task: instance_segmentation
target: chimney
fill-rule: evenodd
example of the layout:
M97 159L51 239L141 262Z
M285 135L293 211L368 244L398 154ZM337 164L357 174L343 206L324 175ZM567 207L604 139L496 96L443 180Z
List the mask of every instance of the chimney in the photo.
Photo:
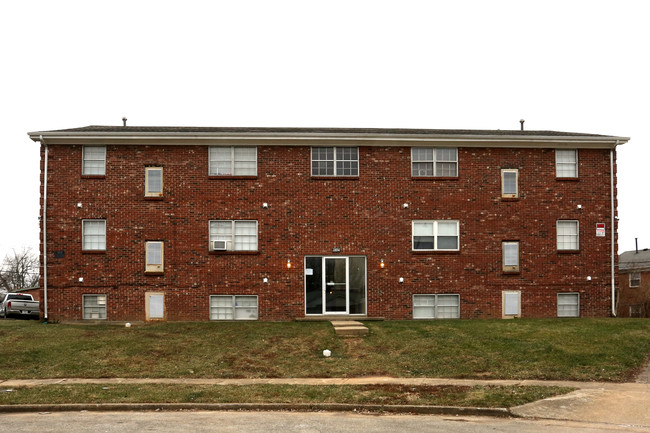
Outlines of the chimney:
M128 119L125 117L122 118L123 124L123 126L127 126L126 124Z
M635 254L638 254L638 238L635 238L635 252L636 250Z
M525 120L524 119L520 119L521 131L524 131L524 124Z

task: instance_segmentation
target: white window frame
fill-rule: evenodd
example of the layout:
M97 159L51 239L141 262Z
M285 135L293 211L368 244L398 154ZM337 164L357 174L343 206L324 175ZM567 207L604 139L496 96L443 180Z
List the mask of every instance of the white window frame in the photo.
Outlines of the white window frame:
M259 319L259 297L256 295L209 295L210 320L243 321L254 321ZM255 299L255 306L246 305L242 306L238 305L242 298L246 298ZM230 299L229 305L213 305L213 302L217 302L217 298L223 301ZM226 314L226 317L218 317L223 315L218 313L217 314L217 309L222 309L222 312L229 310L229 314ZM251 313L246 317L242 317L241 314L247 311Z
M164 270L164 241L145 241L145 272L150 273L162 273ZM159 255L160 260L154 260L153 258L157 256ZM159 252L154 250L159 247Z
M460 229L459 220L412 220L412 251L459 251L460 247ZM431 224L432 226L431 236L427 237L433 237L433 249L420 248L416 248L416 241L415 228L416 224L420 225L425 224ZM449 248L439 248L439 237L451 237L450 235L440 234L439 231L439 223L455 223L456 227L456 248L451 249ZM422 235L418 235L419 237L423 237Z
M107 320L107 294L82 294L82 316L83 320ZM94 301L92 305L87 305L87 300L92 300L94 297ZM93 315L97 315L99 317L93 317Z
M579 235L580 231L579 226L579 220L556 220L556 246L558 251L579 251L580 247L580 242ZM564 229L561 230L561 226L566 228L570 224L575 226L575 233L564 233ZM569 248L564 245L568 243L572 244L571 245L575 244L575 248ZM575 242L567 242L566 238L570 239L575 238Z
M578 178L578 149L556 149L555 152L556 174L556 178ZM568 170L569 175L565 174Z
M91 176L105 176L106 172L106 146L83 146L82 151L82 175ZM101 158L91 155L90 156L88 150L92 148L96 150L102 149L102 153ZM101 161L101 166L95 167L90 167L91 163Z
M502 268L503 272L520 272L520 241L502 241ZM516 247L516 261L514 262L511 260L512 256L507 249Z
M502 198L519 198L519 169L501 169L501 194ZM515 179L515 191L506 191L507 182L506 181L506 176L510 175L514 173Z
M414 320L439 319L460 319L460 294L413 294L412 302L413 308L412 315ZM443 298L451 299L453 296L457 301L455 305L440 305ZM441 310L448 308L450 312L452 307L455 308L455 313L451 316Z
M209 155L209 176L242 177L257 177L257 172L258 159L257 154L257 147L251 146L210 146L208 151ZM245 159L237 154L239 149L253 149L255 154L254 159ZM217 150L230 149L230 157L228 160L224 159L218 159ZM221 173L218 164L219 162L223 163L230 162L230 165L228 169L222 169L225 171ZM238 167L238 164L245 164L247 163L253 163L254 167L253 172L248 172L252 169L248 168Z
M632 288L640 287L641 283L641 272L631 272L629 275L629 287Z
M83 219L82 222L82 251L106 251L106 229L107 227L105 219ZM91 223L103 223L103 234L87 233L85 232L87 231L86 226ZM87 247L90 237L95 237L100 240L100 242L94 242L100 246L98 247ZM103 243L101 240L103 239Z
M359 147L311 147L311 177L359 177L360 169L360 164ZM332 172L323 174L315 172L316 164L326 163L331 161L332 165ZM321 156L315 154L319 154L321 150L327 151L327 149L332 149L332 159L314 159ZM350 159L346 153L347 150L354 150L356 153L356 159ZM346 171L350 171L350 173L345 174ZM318 171L322 170L319 167Z
M580 317L580 294L577 292L568 292L564 293L557 293L557 317ZM569 306L576 309L574 314L567 313L565 308L561 308ZM575 299L575 302L567 302L566 299L571 298ZM565 298L562 301L561 298Z
M258 251L259 247L259 225L257 220L210 220L208 229L209 231L209 250L213 251L213 241L218 240L224 240L229 248L226 248L227 251ZM242 223L255 223L255 249L246 249L238 248L237 237L240 236L251 236L247 234L237 234L237 227ZM213 223L225 223L227 222L231 223L230 234L223 234L213 233L213 228L212 230Z
M412 177L458 177L458 148L452 148L416 147L411 147L411 171ZM454 164L455 169L453 174L445 173L447 174L441 172L440 164ZM424 158L416 156L417 150L432 150L432 158ZM453 159L446 159L438 155L438 151L448 151L453 150L455 154ZM427 164L427 168L423 170L415 168L415 164Z
M521 317L521 291L502 291L502 318L510 318ZM512 304L508 303L514 301L512 300L516 300L516 309L512 310Z
M163 167L156 166L158 167L145 167L145 197L163 197ZM151 173L155 171L160 171L160 185L159 189L152 189L152 183L153 182Z

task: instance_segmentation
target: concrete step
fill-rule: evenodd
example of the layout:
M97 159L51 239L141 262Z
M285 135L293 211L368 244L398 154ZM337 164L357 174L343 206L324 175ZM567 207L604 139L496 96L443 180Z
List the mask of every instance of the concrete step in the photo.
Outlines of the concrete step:
M338 336L345 337L362 337L368 334L369 332L368 328L364 326L361 322L349 320L335 320L331 322L334 327L335 332Z
M361 337L367 335L370 331L364 326L349 326L347 327L343 327L335 328L336 334L342 337Z

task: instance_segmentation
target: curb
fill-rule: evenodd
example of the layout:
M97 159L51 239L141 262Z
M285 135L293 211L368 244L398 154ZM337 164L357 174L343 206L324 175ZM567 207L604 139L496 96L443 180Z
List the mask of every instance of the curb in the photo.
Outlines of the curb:
M491 408L469 407L407 405L364 405L328 403L305 403L299 404L267 403L141 403L130 404L108 403L106 404L64 404L0 405L0 413L55 412L88 411L179 411L187 410L200 411L304 411L355 412L359 413L372 412L402 413L406 414L476 416L507 417L519 417L506 408Z

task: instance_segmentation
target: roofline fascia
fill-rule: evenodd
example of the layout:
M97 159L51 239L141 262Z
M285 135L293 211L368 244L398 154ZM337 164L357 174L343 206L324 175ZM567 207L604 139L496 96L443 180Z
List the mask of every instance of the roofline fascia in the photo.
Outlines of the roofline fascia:
M543 144L553 147L567 147L612 149L629 141L628 137L599 136L535 135L525 136L503 135L484 135L416 134L412 135L398 134L361 134L339 133L320 134L298 133L293 134L281 133L243 133L239 134L227 133L190 133L180 132L158 133L147 132L135 133L105 132L85 133L51 132L28 132L29 137L34 141L39 141L41 136L48 140L48 144L123 145L143 144L152 145L194 145L217 144L228 142L235 142L252 145L270 145L293 146L311 145L315 143L332 144L344 142L348 145L378 146L395 145L425 146L433 144L439 145L473 147L538 147Z

